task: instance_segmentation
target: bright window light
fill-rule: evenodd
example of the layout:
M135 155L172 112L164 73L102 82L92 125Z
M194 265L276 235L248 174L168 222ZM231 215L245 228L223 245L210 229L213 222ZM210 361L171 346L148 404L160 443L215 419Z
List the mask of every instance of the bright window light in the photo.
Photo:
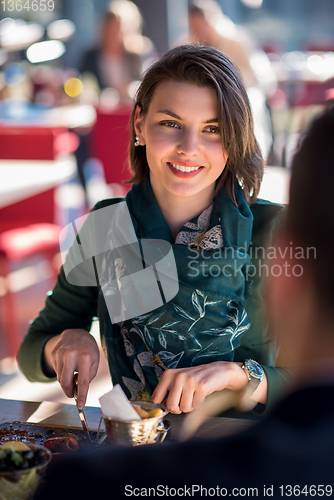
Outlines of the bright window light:
M32 63L38 63L53 60L58 58L62 56L65 52L66 48L63 42L55 40L45 41L33 44L27 50L27 59Z
M260 8L262 5L262 1L264 0L241 0L243 4L250 8Z
M65 19L61 20L57 20L48 25L47 30L48 37L51 39L61 40L64 41L68 40L74 33L76 29L74 24L72 21Z

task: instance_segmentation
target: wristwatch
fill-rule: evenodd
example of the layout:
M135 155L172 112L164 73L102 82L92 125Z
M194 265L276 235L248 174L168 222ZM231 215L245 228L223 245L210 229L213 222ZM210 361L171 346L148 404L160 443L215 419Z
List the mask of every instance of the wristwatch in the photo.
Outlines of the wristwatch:
M252 395L259 385L264 376L264 371L260 364L251 359L247 359L243 362L242 366L248 377L249 383L248 381L247 394L248 396Z

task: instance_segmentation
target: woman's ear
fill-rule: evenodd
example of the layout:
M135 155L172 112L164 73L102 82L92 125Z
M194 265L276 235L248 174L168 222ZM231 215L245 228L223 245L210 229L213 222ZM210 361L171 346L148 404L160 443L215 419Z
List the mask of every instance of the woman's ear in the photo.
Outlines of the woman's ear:
M143 146L146 144L145 137L143 133L143 122L142 109L141 107L137 105L135 112L134 119L134 127L136 135L139 139L139 145Z

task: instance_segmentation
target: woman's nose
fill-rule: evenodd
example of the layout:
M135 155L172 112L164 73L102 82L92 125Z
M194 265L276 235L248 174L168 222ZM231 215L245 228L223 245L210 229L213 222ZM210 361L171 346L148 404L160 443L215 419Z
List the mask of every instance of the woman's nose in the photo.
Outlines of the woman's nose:
M189 130L183 132L181 138L180 136L180 141L177 148L178 153L181 154L188 156L197 156L199 153L199 139L197 133L194 131L189 131Z

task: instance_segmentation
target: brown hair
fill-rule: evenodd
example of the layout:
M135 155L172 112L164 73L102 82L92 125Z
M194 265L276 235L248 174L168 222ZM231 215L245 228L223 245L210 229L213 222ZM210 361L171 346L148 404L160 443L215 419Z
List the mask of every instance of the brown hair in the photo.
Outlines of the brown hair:
M133 176L129 182L140 183L144 180L149 171L146 155L146 146L134 146L135 139L134 118L137 105L141 108L142 117L146 115L157 85L165 81L172 80L184 82L200 86L210 86L215 89L218 101L218 118L222 144L228 155L226 166L220 177L217 179L216 194L223 184L232 201L236 204L234 189L236 179L242 185L246 199L250 202L256 201L263 175L264 161L258 144L254 136L253 121L248 97L238 69L228 57L216 49L205 46L188 44L175 47L166 53L148 69L137 92L135 103L131 119L130 163Z

